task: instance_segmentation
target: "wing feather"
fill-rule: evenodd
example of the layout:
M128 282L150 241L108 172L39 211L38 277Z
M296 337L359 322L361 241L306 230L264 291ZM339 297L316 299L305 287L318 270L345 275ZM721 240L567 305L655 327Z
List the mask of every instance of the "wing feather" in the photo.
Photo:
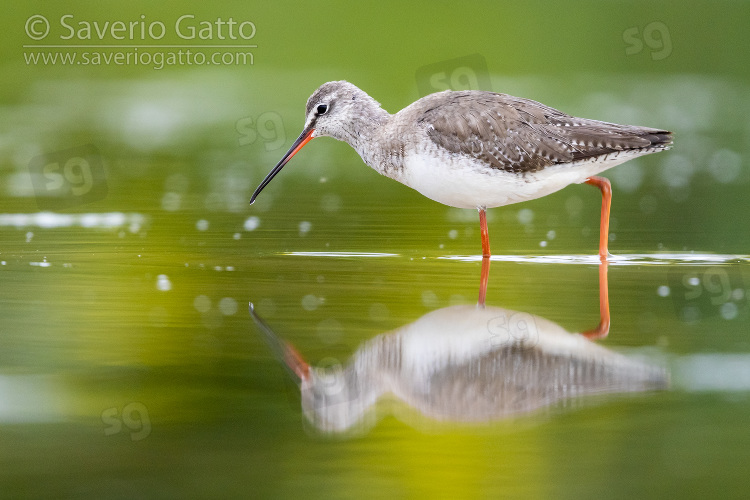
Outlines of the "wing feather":
M426 96L424 111L416 118L434 144L452 153L468 155L486 163L493 168L514 172L535 172L551 165L568 163L619 151L644 149L653 150L667 149L671 143L671 132L660 129L623 125L574 117L535 101L492 92L470 91L448 92Z

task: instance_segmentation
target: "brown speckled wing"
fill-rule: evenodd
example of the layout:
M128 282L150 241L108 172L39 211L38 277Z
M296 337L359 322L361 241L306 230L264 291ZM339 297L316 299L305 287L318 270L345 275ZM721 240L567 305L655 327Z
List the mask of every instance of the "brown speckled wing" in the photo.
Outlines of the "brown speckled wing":
M663 130L616 124L574 117L534 101L496 93L476 91L460 91L435 94L424 99L424 109L417 120L434 143L449 152L469 155L495 168L512 172L535 172L551 165L568 163L624 150L644 150L644 153L665 149L671 144L671 133Z

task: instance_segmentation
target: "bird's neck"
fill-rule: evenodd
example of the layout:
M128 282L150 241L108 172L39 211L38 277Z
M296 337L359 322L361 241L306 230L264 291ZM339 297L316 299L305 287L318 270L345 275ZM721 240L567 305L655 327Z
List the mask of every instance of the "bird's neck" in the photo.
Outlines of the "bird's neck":
M390 176L388 172L393 170L391 148L391 141L388 136L390 130L388 126L393 116L381 108L377 103L373 102L370 106L365 107L363 112L354 119L343 140L356 150L366 164L382 174Z

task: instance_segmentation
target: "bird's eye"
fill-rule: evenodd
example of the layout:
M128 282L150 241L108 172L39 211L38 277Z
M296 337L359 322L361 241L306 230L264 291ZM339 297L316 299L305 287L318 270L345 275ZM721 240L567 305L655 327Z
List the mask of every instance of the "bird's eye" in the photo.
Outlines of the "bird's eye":
M326 113L328 109L328 106L325 104L321 104L317 106L316 110L318 115L322 115Z

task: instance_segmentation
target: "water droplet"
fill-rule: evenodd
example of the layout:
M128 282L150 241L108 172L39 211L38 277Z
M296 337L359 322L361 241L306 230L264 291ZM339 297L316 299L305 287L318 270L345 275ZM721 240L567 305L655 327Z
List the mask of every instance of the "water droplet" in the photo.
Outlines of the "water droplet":
M422 293L422 302L424 306L432 308L437 307L439 303L437 295L433 292L428 290Z
M323 211L328 212L339 212L341 205L341 197L333 193L329 193L322 196L320 204Z
M533 220L534 216L534 212L531 209L525 208L518 211L517 216L519 223L526 225L530 224Z
M157 275L157 282L156 286L158 290L163 291L168 291L172 289L172 284L167 275L163 274Z
M223 315L228 316L234 315L238 311L238 306L236 300L230 297L225 297L220 300L218 305L219 309Z
M164 210L172 212L176 211L180 209L182 200L182 196L178 193L172 192L168 192L163 195L161 202L161 205Z
M725 184L731 183L738 177L741 172L742 166L742 157L737 153L728 149L720 149L713 154L709 162L709 171L718 182Z
M727 302L722 305L720 309L720 313L723 318L727 320L731 320L737 317L738 313L738 309L735 303L731 302Z
M252 231L258 228L260 224L260 220L259 217L255 216L251 216L246 219L244 223L244 229L247 231Z
M205 295L199 295L195 297L193 304L194 308L199 312L203 313L208 312L211 308L211 302L210 298Z
M312 294L308 294L303 297L301 303L302 307L307 311L312 311L317 309L324 301L324 299L316 296Z

